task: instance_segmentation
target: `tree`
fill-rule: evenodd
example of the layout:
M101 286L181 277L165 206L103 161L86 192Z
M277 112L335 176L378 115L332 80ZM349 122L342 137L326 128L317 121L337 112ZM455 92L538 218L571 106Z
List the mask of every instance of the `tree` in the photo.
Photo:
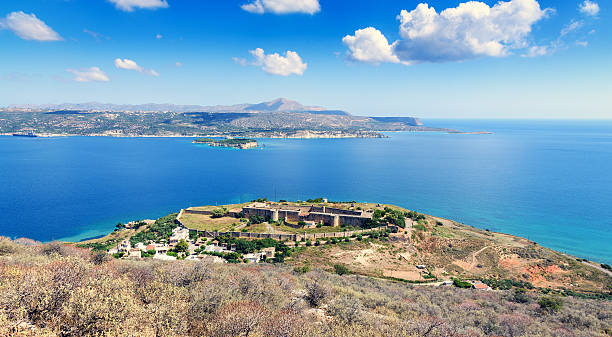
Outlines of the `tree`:
M220 207L222 208L217 208L212 211L211 217L214 218L220 218L225 216L228 214L228 210L224 207Z
M181 239L177 244L175 248L176 252L187 252L189 247L189 244L183 239Z

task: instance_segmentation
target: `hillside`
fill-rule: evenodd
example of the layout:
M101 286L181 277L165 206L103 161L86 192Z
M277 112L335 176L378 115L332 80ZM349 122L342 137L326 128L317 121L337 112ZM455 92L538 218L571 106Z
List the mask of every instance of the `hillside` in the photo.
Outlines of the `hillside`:
M276 137L381 137L380 131L457 131L423 126L419 120L413 117L375 118L352 115L343 111L303 105L297 102L284 99L278 99L269 102L223 106L174 105L166 104L118 105L97 103L14 106L0 109L0 134L9 134L26 130L32 130L39 134L62 135L154 136L196 136L200 135L223 136Z
M287 336L432 336L608 336L612 331L612 305L610 301L553 296L533 292L511 291L480 291L450 287L420 286L354 275L337 275L314 269L294 268L283 265L216 264L203 261L177 261L173 262L117 260L69 245L55 243L27 245L18 244L7 239L0 239L0 336Z

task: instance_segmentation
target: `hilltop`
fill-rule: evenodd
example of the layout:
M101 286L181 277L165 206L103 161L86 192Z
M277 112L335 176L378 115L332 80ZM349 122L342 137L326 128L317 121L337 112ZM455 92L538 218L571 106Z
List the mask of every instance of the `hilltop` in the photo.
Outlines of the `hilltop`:
M243 255L216 255L238 261L264 262L267 254L257 255L261 248L274 247L277 254L271 257L297 268L315 268L333 272L338 264L353 273L379 278L414 283L440 284L444 281L459 279L474 283L483 282L493 288L528 288L534 290L612 296L612 272L594 263L557 252L520 237L478 229L446 219L414 212L397 206L366 203L334 203L315 198L312 202L257 202L234 205L191 207L163 220L157 227L142 224L115 231L107 237L85 242L79 245L114 253L123 251L123 257L129 257L133 251L141 258L141 250L153 249L152 255L172 250L180 239L186 240L185 253L175 256L197 260L210 252L225 253L238 253ZM243 250L239 247L254 239L273 240ZM230 250L230 245L238 243L238 250ZM184 228L184 233L180 235L180 228ZM217 246L209 246L216 240ZM140 242L140 248L132 249ZM222 243L226 244L225 248L219 248Z
M269 102L223 106L178 105L166 104L121 105L98 103L10 106L0 110L0 133L9 134L26 130L32 130L39 134L62 135L147 136L211 136L254 137L336 138L345 137L382 137L381 131L441 131L452 132L457 130L425 127L417 117L374 117L354 116L347 112L315 106L306 106L291 100L280 98Z

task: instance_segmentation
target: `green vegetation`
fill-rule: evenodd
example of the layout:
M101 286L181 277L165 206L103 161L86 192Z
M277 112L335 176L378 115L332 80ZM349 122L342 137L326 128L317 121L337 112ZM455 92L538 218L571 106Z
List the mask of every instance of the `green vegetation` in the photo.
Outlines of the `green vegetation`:
M265 222L269 219L266 219L265 217L257 215L253 215L249 217L249 223L252 224L260 224Z
M139 242L146 243L150 241L155 242L159 242L163 240L168 240L172 234L172 230L178 226L175 221L177 214L175 213L163 217L157 220L148 228L134 235L130 239L131 244L134 245Z
M236 252L240 254L247 254L262 250L264 248L275 247L275 255L273 262L283 263L286 257L290 256L293 250L287 246L282 242L269 238L258 240L248 240L240 238L236 238L227 236L221 236L216 239L221 243L226 243L229 247L235 244L236 246Z
M472 288L472 284L471 283L457 278L453 278L453 285L459 288L462 288L467 289Z
M550 313L554 313L560 311L563 306L564 302L562 298L555 296L543 296L538 300L538 304L539 304L541 309Z
M601 267L607 270L612 271L612 266L611 266L607 264L601 264Z
M340 264L335 264L333 267L336 274L341 275L349 274L351 273L349 269L349 268L344 265Z
M185 240L181 239L176 245L175 247L175 251L178 252L183 252L183 253L188 251L189 245Z
M526 281L519 281L507 279L482 279L481 281L486 284L493 289L505 290L509 290L514 288L534 289L534 286L530 283Z
M82 244L78 244L78 247L85 248L90 248L94 251L100 252L104 252L114 247L118 244L120 240L118 239L112 239L102 242L94 242Z
M306 202L309 203L323 203L323 198L317 198L313 199L307 199Z
M226 207L221 207L213 210L211 216L213 218L221 218L226 216L229 213Z

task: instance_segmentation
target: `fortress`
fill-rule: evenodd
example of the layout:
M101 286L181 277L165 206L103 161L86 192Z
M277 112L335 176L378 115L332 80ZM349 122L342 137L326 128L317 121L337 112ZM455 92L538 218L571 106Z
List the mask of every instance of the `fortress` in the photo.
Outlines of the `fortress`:
M313 224L320 224L333 227L346 226L362 227L371 219L373 214L371 211L349 210L324 206L304 205L293 205L271 204L256 202L242 208L242 213L244 217L259 216L275 221L283 219L287 222L298 222L302 221Z

